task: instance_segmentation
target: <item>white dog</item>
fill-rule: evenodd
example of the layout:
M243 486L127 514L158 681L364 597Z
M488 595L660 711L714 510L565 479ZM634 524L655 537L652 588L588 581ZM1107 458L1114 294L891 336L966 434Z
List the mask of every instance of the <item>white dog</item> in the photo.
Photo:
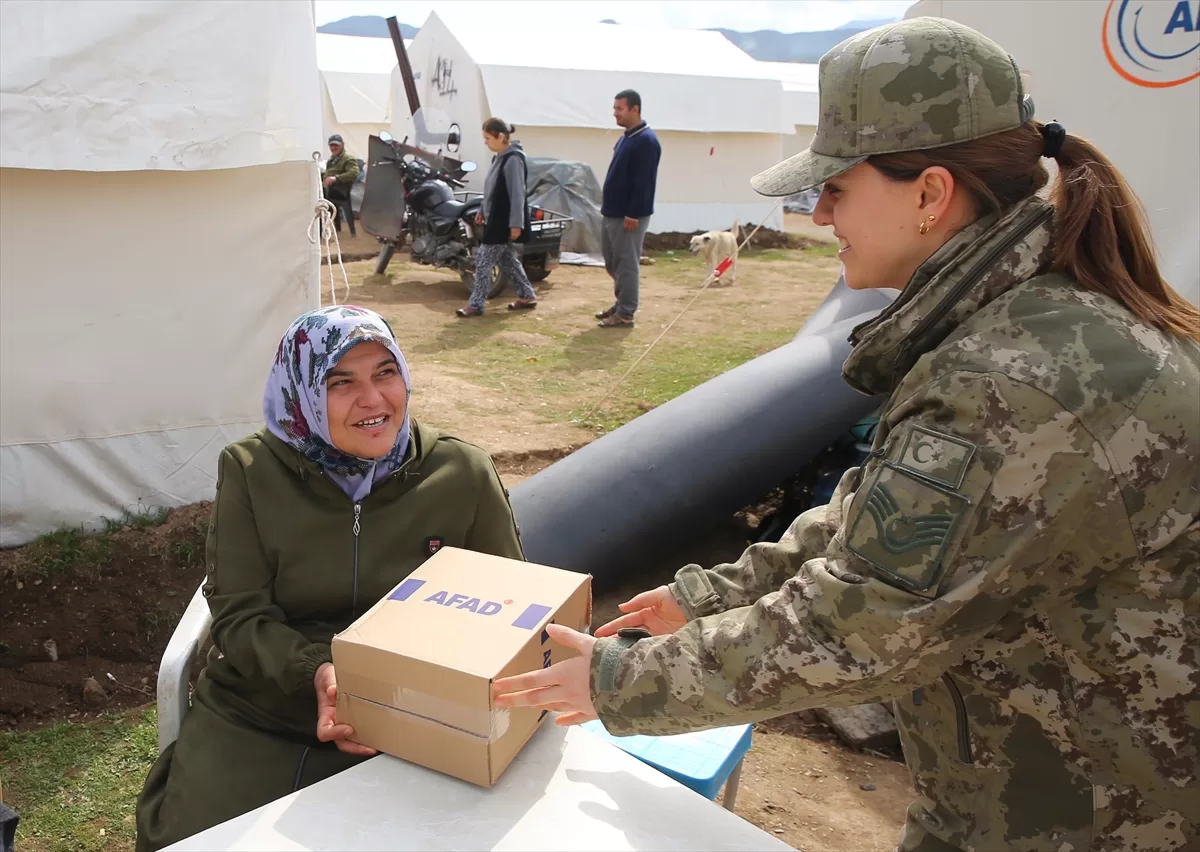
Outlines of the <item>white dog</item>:
M694 236L690 239L689 250L692 254L698 254L705 260L707 272L706 280L711 277L718 265L727 257L733 257L732 266L722 275L721 280L731 285L735 283L737 260L739 227L736 219L730 231L711 231Z

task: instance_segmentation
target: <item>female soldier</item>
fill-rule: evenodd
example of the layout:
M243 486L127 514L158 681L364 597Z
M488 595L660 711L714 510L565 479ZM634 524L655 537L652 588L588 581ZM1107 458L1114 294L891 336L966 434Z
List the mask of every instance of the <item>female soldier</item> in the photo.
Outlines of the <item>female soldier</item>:
M354 732L335 721L336 679L331 660L330 640L444 544L522 560L523 556L508 499L489 457L481 449L411 420L409 368L386 322L373 312L347 305L316 310L296 319L281 342L267 382L264 404L265 429L226 448L219 459L217 491L207 545L208 574L203 589L212 611L212 649L176 742L164 751L149 773L137 808L138 850L158 849L350 767L374 752L347 740Z
M920 17L859 34L833 49L820 63L820 123L812 148L753 179L762 194L787 195L824 184L814 221L833 225L849 286L903 288L894 304L855 331L843 375L865 394L890 394L869 461L843 478L831 503L801 515L778 545L754 545L733 565L682 568L672 584L637 596L593 638L554 627L555 638L581 650L578 658L497 684L499 703L559 709L564 725L598 717L614 733L662 734L753 721L806 708L892 699L917 796L899 846L905 850L1174 850L1200 848L1200 344L1200 313L1170 289L1156 267L1149 232L1129 187L1102 153L1057 125L1036 122L1012 57L978 33L946 20ZM1055 159L1059 172L1051 204L1036 195L1049 179L1040 158Z
M537 299L514 244L530 226L527 220L526 187L527 170L524 153L518 143L510 140L515 128L500 119L492 117L482 124L484 143L495 155L484 185L483 200L475 221L484 228L476 256L475 285L467 306L455 311L459 317L482 316L488 293L492 286L495 267L507 275L517 288L518 299L508 305L510 311L536 308Z

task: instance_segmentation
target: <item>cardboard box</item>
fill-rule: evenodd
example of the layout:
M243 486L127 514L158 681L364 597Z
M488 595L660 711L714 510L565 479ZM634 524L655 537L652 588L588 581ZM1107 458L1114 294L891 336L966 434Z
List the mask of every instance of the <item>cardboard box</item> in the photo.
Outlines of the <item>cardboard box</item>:
M579 653L550 640L544 626L552 622L587 632L591 617L591 576L445 546L332 641L332 658L338 682L337 718L355 729L354 741L484 787L492 786L548 714L531 708L494 708L491 687L495 679L547 667Z

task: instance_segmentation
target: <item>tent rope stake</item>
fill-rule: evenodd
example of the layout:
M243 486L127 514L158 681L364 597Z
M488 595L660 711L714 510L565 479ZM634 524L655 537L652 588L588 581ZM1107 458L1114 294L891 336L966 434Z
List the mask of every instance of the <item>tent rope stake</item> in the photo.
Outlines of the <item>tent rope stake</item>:
M336 249L337 261L346 293L346 298L349 299L350 287L346 271L343 265L339 238L334 226L334 219L337 212L335 206L328 200L323 197L319 168L316 169L317 179L318 200L307 233L310 244L317 244L322 237L324 244L324 256L328 261L330 281L330 292L333 305L337 306L336 283L333 271L333 255L330 248L331 235ZM320 160L320 152L313 152L314 165ZM323 288L319 288L321 295L323 295ZM320 294L318 304L321 304Z
M588 422L649 353L663 338L707 288L717 281L732 263L732 257L727 257L704 282L702 286L693 297L624 373L609 388L596 404L581 418L577 422ZM762 225L761 221L738 246L738 254L742 251ZM763 220L768 219L784 203L782 198Z

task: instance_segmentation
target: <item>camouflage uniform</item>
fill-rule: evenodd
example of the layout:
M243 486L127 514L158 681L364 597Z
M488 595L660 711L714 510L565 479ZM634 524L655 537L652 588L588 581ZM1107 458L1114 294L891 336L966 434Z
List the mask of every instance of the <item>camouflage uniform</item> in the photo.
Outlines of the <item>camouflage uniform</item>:
M904 850L1181 850L1200 846L1200 347L1144 325L1111 298L1083 291L1068 277L1047 273L1054 211L1033 198L960 231L925 263L890 309L857 330L843 376L865 393L890 393L870 459L844 476L830 504L800 516L778 544L753 545L738 562L707 570L687 565L670 588L692 621L674 635L597 641L592 659L592 695L601 720L615 734L664 734L759 720L806 708L892 700L916 794L899 847ZM871 63L863 39L900 61L890 76L914 85L882 90L893 105L908 96L907 121L939 134L947 103L910 96L932 82L922 69L985 69L972 83L975 101L1009 105L1011 127L1025 115L1015 65L1007 86L987 78L999 49L965 27L916 18L851 40L822 60L822 135L837 156L855 157L826 123L846 121L844 89L829 97L826 75L851 52ZM829 165L801 153L789 185L784 164L756 180L759 189L791 191ZM937 46L942 28L956 35L957 66ZM952 120L982 127L981 115L959 108ZM887 136L886 122L869 128Z

